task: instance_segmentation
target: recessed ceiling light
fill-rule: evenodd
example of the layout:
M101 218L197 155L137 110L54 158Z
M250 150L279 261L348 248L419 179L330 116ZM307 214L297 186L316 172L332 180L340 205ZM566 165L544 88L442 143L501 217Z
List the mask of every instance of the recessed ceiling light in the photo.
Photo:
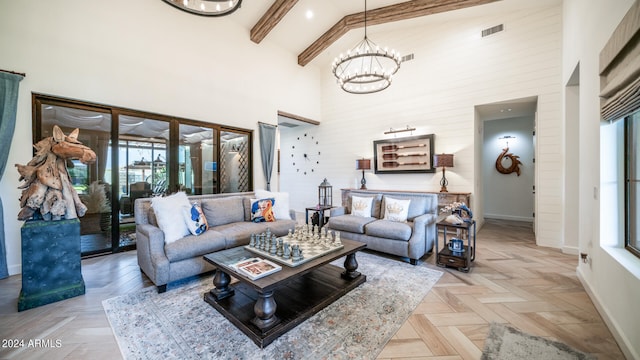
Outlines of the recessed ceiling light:
M314 16L314 14L312 10L307 10L305 14L306 18L308 19L312 19Z

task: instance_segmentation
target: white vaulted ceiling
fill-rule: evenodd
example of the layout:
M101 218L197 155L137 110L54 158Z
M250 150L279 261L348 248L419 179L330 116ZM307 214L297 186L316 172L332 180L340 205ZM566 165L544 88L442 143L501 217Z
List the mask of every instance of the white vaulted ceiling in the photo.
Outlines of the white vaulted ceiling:
M442 22L447 20L481 16L548 4L558 4L562 0L415 0L411 1L393 0L367 0L367 34L375 40L377 36L382 37L405 27L422 26L431 22ZM364 11L365 0L297 0L289 11L285 11L281 19L266 35L262 41L270 41L298 56L344 18ZM253 28L258 24L264 14L268 12L271 6L288 3L289 0L260 1L256 0L244 0L240 9L227 17L245 28L249 37ZM362 27L356 26L351 30L346 32L308 62L327 68L335 57L355 45L365 35ZM374 25L376 15L375 10L393 5L405 8L405 15L394 15L391 9L388 15L382 14L377 21L386 23ZM393 20L399 17L411 17L412 7L427 13L433 7L435 14L400 20ZM405 55L411 49L397 49ZM307 13L312 13L313 17L308 17ZM211 18L211 22L221 19ZM391 43L387 45L393 47Z

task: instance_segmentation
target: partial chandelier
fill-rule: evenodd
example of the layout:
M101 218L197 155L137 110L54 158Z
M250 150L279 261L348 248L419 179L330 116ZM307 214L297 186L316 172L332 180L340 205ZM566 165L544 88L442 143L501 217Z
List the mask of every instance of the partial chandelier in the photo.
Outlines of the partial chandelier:
M242 0L163 0L166 2L180 9L194 14L206 16L222 16L231 14L241 6Z
M367 19L366 0L365 0L364 23L365 34L363 40L347 52L346 56L342 54L333 61L332 67L332 71L337 80L338 84L344 91L355 94L365 94L377 92L385 89L391 85L392 77L400 68L401 60L400 54L394 50L390 50L386 48L382 49L367 37L367 29L366 25Z

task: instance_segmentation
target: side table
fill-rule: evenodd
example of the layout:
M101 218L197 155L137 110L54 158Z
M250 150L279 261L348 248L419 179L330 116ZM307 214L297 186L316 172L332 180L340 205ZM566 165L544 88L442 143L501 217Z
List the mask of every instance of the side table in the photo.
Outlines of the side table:
M306 224L309 224L309 212L316 213L318 214L318 229L321 229L325 224L325 211L329 210L333 207L331 206L315 206L311 207L306 207L305 212Z
M436 225L438 230L437 232L435 248L436 248L436 265L443 267L447 266L456 268L460 271L467 272L469 271L475 258L476 242L476 221L471 219L471 222L465 222L461 224L452 224L445 221L439 221ZM448 248L447 239L447 229L453 229L461 233L462 238L466 237L466 245L463 245L463 252L453 252ZM443 239L443 246L441 250L439 245L440 231L442 229Z

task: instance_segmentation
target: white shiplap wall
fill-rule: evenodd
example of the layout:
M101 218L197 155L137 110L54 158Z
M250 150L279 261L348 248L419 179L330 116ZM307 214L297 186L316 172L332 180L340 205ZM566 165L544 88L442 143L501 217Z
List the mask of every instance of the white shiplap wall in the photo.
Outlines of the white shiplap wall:
M474 170L474 152L480 149L474 138L475 105L538 96L537 158L538 244L559 247L562 241L561 202L562 141L561 90L561 5L551 7L532 8L454 21L408 21L406 29L370 35L377 44L392 46L403 54L414 53L415 59L402 65L391 87L382 92L368 95L350 95L338 88L328 68L324 74L321 125L309 130L320 140L323 161L314 175L300 176L285 162L282 167L281 188L294 194L291 205L298 210L316 203L317 186L324 176L334 185L334 196L339 199L339 189L356 185L362 175L354 169L356 158L373 156L373 141L392 137L382 133L390 128L416 127L414 134L435 134L435 153L455 153L455 167L447 171L450 192L474 192L475 183L481 181L481 172ZM438 191L441 173L400 175L394 174L375 175L372 170L366 174L368 188ZM481 39L481 29L504 23L505 31ZM472 199L474 209L480 209L482 204L474 203L475 195ZM283 145L283 159L288 156L288 149ZM287 144L287 136L283 136L283 144Z

